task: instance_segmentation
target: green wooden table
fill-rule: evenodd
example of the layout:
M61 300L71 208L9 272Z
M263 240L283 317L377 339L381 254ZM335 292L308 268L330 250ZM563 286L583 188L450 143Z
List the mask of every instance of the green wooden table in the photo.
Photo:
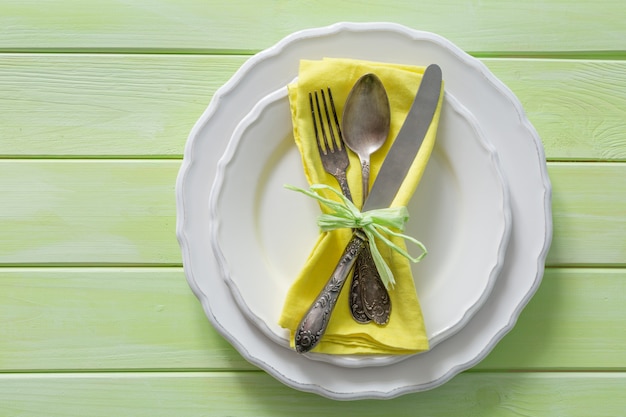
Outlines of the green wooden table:
M88 2L79 0L39 1L5 0L0 3L0 403L0 416L379 416L620 416L626 413L626 35L626 3L621 0L567 2L555 0L453 0L445 2L385 1L154 0ZM188 133L216 90L252 55L296 30L330 24L339 21L391 21L442 35L481 60L517 94L544 143L553 190L554 235L543 283L512 330L483 362L439 388L386 401L337 402L288 388L248 363L211 327L185 279L175 232L175 181Z

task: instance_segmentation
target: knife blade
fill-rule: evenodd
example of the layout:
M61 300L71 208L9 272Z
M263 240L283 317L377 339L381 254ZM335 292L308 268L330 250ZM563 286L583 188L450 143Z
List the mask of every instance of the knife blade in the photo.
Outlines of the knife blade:
M378 173L368 197L363 206L363 211L389 207L403 182L418 152L432 121L440 98L442 81L442 73L439 65L431 64L426 68L416 96L407 116ZM350 271L354 265L357 256L366 244L367 239L361 231L356 230L346 247L333 273L300 322L294 334L294 342L297 353L306 353L318 344L326 329L340 292Z

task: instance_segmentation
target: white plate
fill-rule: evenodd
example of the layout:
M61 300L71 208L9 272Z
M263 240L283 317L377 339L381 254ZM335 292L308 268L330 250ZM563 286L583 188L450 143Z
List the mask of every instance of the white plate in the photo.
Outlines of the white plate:
M428 390L440 385L482 360L514 325L519 315L540 284L552 233L550 187L542 144L515 95L482 64L442 37L389 23L340 23L327 27L297 32L248 60L214 96L209 105L190 133L176 185L177 207L177 234L181 248L185 272L190 286L201 302L211 323L246 359L290 387L337 399L390 398L411 392ZM353 58L422 65L435 62L441 66L446 80L446 87L476 118L486 137L496 148L510 193L513 225L504 266L485 304L461 330L426 353L413 356L399 363L383 367L341 368L324 362L314 361L278 346L240 312L211 252L208 204L210 187L215 177L218 159L223 153L238 123L262 97L285 85L296 76L300 58L319 59L326 56Z
M267 335L282 346L289 347L289 332L277 324L287 292L306 260L318 236L315 220L319 213L318 202L283 188L288 183L306 188L301 159L294 142L287 88L284 87L262 99L237 127L220 163L210 200L213 247L224 276L231 287L240 308ZM446 92L435 147L421 183L409 205L411 217L406 233L421 240L429 250L428 257L412 267L431 348L460 329L473 315L486 299L503 263L511 224L508 194L494 148L486 142L471 114ZM309 357L342 366L374 366L387 365L405 359L409 355L332 355L309 353Z

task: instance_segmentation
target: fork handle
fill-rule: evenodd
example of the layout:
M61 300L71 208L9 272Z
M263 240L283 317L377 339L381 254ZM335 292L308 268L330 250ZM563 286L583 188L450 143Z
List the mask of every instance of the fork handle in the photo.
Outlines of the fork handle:
M338 263L326 284L318 295L305 315L297 327L294 337L295 346L297 353L304 353L309 351L317 345L326 330L328 324L339 295L350 271L353 267L357 257L366 244L367 238L359 231L355 231L352 238L346 247Z
M339 184L341 190L343 194L348 200L353 201L348 182L346 174L346 172L342 170L336 170L338 171L332 174L335 178Z

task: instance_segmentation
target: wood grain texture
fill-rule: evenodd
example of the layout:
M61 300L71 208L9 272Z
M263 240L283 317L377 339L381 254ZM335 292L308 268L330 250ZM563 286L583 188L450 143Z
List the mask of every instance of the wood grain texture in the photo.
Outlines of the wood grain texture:
M55 161L45 160L7 160L0 163L0 190L6 201L0 208L0 225L5 239L0 242L0 263L17 264L62 264L73 263L104 264L180 264L180 251L175 234L175 206L174 185L180 161L90 160Z
M623 126L626 115L626 63L621 61L551 60L536 59L532 60L486 59L484 61L493 73L505 83L519 98L529 119L533 124L541 137L549 160L571 160L626 161L626 132Z
M199 303L191 293L180 268L2 268L0 272L0 356L0 372L68 370L232 370L255 370L210 326ZM484 370L596 370L626 371L626 356L622 347L626 342L626 269L551 269L547 270L540 289L523 312L516 326L477 368Z
M548 265L603 265L622 266L626 265L626 164L614 164L600 163L590 164L562 163L549 166L549 173L553 189L553 209L554 235L547 261ZM597 245L603 246L596 252Z
M329 400L315 395L296 391L282 385L266 374L254 372L250 373L182 373L72 374L0 375L0 413L6 416L89 417L124 415L161 417L170 416L202 417L219 416L289 417L294 416L371 416L392 415L398 417L424 415L431 417L465 416L474 417L545 417L611 417L620 416L626 407L626 373L605 374L585 373L506 374L488 373L462 374L435 390L406 395L391 401L370 400L341 402Z
M484 370L600 370L598 369L626 371L626 356L622 340L626 340L626 269L610 268L606 269L584 268L548 268L538 291L523 311L515 327L477 368Z
M626 29L623 24L626 6L621 0L600 0L593 2L578 2L575 7L561 0L530 0L526 1L500 0L431 2L427 5L409 0L388 1L370 0L337 2L332 0L304 1L256 1L252 7L247 0L218 1L172 0L103 1L93 5L79 0L39 1L7 0L0 5L0 51L20 50L93 51L102 50L131 51L210 52L253 51L266 48L290 33L304 28L322 26L341 21L393 21L416 29L435 32L448 38L465 50L479 52L503 51L521 53L540 51L553 52L625 51L626 47Z
M127 55L109 54L0 54L0 157L26 157L79 158L83 157L148 158L180 158L190 130L205 109L216 90L232 76L248 56ZM626 136L622 125L626 115L626 61L594 61L527 59L482 59L488 66L520 99L531 121L540 134L549 160L573 160L626 161Z
M168 55L96 55L0 54L0 154L9 157L71 157L181 157L187 137L193 125L207 106L215 90L225 83L247 57L184 56Z
M110 370L133 369L206 369L253 369L211 327L198 301L189 288L181 268L34 268L19 269L5 268L0 270L0 343L0 371L105 369Z
M5 238L0 243L0 265L64 265L71 264L94 265L181 265L181 254L175 235L176 212L173 186L181 161L135 160L0 160L0 191L6 200L0 207L0 226ZM553 187L553 208L554 236L547 262L549 266L626 264L626 163L552 163L548 168Z

